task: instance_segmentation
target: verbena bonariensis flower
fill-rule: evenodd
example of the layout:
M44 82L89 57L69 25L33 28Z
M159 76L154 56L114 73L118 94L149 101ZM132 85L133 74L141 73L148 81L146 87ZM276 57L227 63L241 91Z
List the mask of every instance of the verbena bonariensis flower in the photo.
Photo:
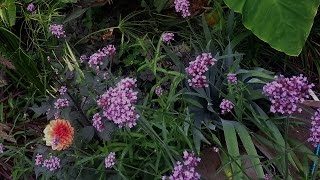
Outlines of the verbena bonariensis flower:
M237 79L236 74L230 73L227 74L227 79L230 84L233 84L237 83Z
M68 107L69 107L69 100L65 98L59 98L59 100L58 98L54 104L54 107L57 109L62 109Z
M316 146L319 145L320 141L320 109L317 109L317 110L311 118L312 122L311 120L310 137L308 138L308 142L311 142L314 147L318 147Z
M102 132L104 129L104 125L102 121L102 118L99 113L97 113L93 115L92 121L93 127L95 127L98 132Z
M67 91L67 87L65 86L61 86L59 90L58 90L60 94L60 95L64 95Z
M110 152L106 158L105 159L105 167L108 168L112 168L115 164L116 159L115 154L115 152Z
M42 166L46 168L50 171L54 171L60 168L61 168L61 166L60 161L61 161L58 157L54 156L50 156L49 158L44 160Z
M4 147L2 143L0 143L0 153L3 153L4 151Z
M42 165L42 164L44 161L43 155L38 153L35 158L35 165L37 166Z
M270 111L274 113L278 112L282 114L291 114L295 112L300 112L303 110L297 106L298 103L302 103L305 99L309 98L309 90L315 85L311 84L308 84L308 82L307 78L302 75L298 76L294 76L290 78L285 78L285 77L281 75L279 76L275 76L275 80L271 82L266 84L263 88L263 92L267 97L268 95L270 102L271 100L271 106Z
M49 26L49 30L52 34L53 35L57 38L62 38L66 37L63 25L61 24L52 24Z
M208 67L212 65L214 65L217 60L212 57L211 53L203 53L195 58L197 59L195 60L190 62L188 67L186 69L187 74L192 77L190 78L192 79L188 79L189 86L196 88L208 87L207 79L205 75L209 68Z
M155 93L159 96L161 96L163 94L163 90L161 86L157 86L155 90Z
M136 121L139 117L135 110L135 104L137 101L137 96L138 92L133 90L136 86L136 79L129 78L125 78L118 83L114 88L110 87L97 101L97 103L103 110L103 116L112 121L120 127L126 126L130 128L136 125Z
M44 139L42 140L46 141L46 145L49 146L51 146L53 150L58 150L58 151L66 149L71 146L74 136L74 129L71 125L69 121L64 119L57 119L50 121L50 122L46 127L43 132L44 132Z
M81 55L80 58L80 63L82 63L88 59L89 58L85 55Z
M183 156L183 162L177 161L175 165L172 173L169 177L170 180L196 180L200 179L200 174L196 172L195 168L196 168L201 159L197 157L196 157L194 153L190 153L186 151L184 151ZM168 177L164 176L161 178L164 180L168 179Z
M131 89L136 87L136 84L137 80L132 78L125 78L121 80L121 81L117 83L117 87L119 87L121 89Z
M106 47L102 48L102 50L105 54L109 56L113 56L116 52L116 47L115 49L114 45L107 45Z
M105 57L109 57L114 55L116 51L115 47L113 46L115 45L109 45L105 47L100 50L100 49L95 53L90 56L89 59L88 63L90 67L95 66L98 70L99 68L99 66L102 65L105 58Z
M33 3L29 3L31 4L28 4L27 8L27 12L28 11L32 13L35 13L35 5Z
M234 107L234 105L230 100L224 99L223 99L220 105L221 113L224 114L227 112L231 112L231 111Z
M165 32L167 33L163 33L161 38L164 43L169 44L173 39L174 41L174 35L175 34L171 33Z
M189 11L190 4L189 0L176 0L174 1L175 7L176 12L181 13L182 17L187 18L185 17L191 16L190 9Z
M264 179L265 180L272 180L272 176L273 178L272 174L265 174Z

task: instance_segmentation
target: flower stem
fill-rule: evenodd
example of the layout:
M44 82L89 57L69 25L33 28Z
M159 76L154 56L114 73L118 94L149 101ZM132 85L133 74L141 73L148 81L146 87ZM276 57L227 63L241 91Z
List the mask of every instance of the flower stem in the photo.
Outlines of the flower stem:
M285 120L285 175L284 179L287 180L289 175L288 159L288 138L289 122L289 116L287 116Z

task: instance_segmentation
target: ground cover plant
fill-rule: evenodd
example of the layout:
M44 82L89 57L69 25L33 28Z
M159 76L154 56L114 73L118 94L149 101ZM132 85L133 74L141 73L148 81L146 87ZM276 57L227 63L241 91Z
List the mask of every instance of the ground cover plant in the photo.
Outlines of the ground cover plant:
M281 0L274 3L224 0L137 0L131 1L113 0L55 0L49 1L5 0L0 3L0 69L0 179L191 179L315 179L319 178L318 159L320 145L318 83L318 17L316 13L320 2L314 1L301 5ZM263 25L264 17L270 20ZM266 9L272 9L273 15ZM292 28L293 24L300 28Z

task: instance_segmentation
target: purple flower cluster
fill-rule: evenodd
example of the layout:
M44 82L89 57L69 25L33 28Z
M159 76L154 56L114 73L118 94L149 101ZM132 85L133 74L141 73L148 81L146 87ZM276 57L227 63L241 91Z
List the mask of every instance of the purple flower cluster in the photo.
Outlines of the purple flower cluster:
M38 166L43 164L44 160L43 155L38 153L35 158L35 165Z
M196 166L197 166L201 159L197 157L196 157L194 153L190 153L186 151L184 151L183 156L183 162L178 161L176 163L172 173L169 177L169 180L196 180L200 179L200 174L195 171ZM161 178L164 180L168 179L168 177L164 176Z
M2 143L0 143L0 154L4 152L4 147Z
M139 117L135 110L135 104L137 101L137 96L138 92L133 90L136 86L136 79L129 78L125 78L118 83L115 88L110 87L97 101L98 105L103 108L103 116L112 121L120 127L126 126L130 128L136 125L136 121Z
M227 77L228 83L233 84L237 83L237 79L236 74L230 73L226 75L228 76Z
M105 58L105 57L109 57L114 55L116 51L116 47L115 49L114 45L109 45L105 47L101 49L100 49L95 53L90 56L89 59L88 63L90 67L94 67L93 66L97 68L98 70L99 68L99 66L102 65Z
M163 94L163 90L161 86L157 86L155 90L155 93L158 95L156 96L161 96Z
M161 38L164 43L169 44L173 39L174 41L174 35L175 34L171 33L165 32L167 33L163 33Z
M104 129L104 125L102 121L102 118L99 113L97 113L93 115L93 117L92 122L94 127L95 127L98 132L102 132Z
M115 154L115 152L110 152L112 153L109 153L107 157L105 159L105 167L108 168L112 168L115 164L116 159Z
M60 168L61 168L61 166L60 161L61 161L58 157L54 156L51 155L49 158L45 159L44 160L43 155L38 153L35 158L35 165L37 166L41 166L46 168L50 171L54 171Z
M190 4L189 0L175 0L174 3L176 12L181 13L182 17L187 18L185 17L191 16L190 9L189 11Z
M67 87L65 86L61 86L59 90L58 90L60 94L60 95L64 95L67 91Z
M222 115L223 114L225 114L227 112L232 112L230 111L234 108L234 104L229 100L225 99L223 99L220 105Z
M272 180L273 178L272 179L273 175L271 174L265 174L264 179L265 180Z
M60 168L61 168L61 166L60 161L61 161L58 157L54 156L50 156L49 158L44 160L42 164L42 166L47 168L50 171L54 171Z
M27 11L31 12L33 15L35 12L35 5L33 3L29 3L31 4L28 4L27 9Z
M88 57L85 55L81 55L80 58L80 63L84 63L82 62L87 61Z
M65 98L59 98L59 100L58 98L54 104L54 107L57 109L61 109L65 108L69 106L69 100Z
M302 75L298 76L294 76L290 78L285 78L284 76L280 75L281 76L276 76L274 81L271 82L266 84L263 88L263 93L267 96L268 96L270 101L272 105L271 106L270 111L274 113L278 112L282 114L291 114L297 111L300 112L303 110L297 106L297 104L302 102L306 99L309 98L309 93L308 91L315 85L311 84L308 84L308 82L307 78Z
M195 60L190 62L188 67L186 69L187 74L193 78L189 79L188 80L189 86L196 88L208 87L207 79L205 75L205 74L208 70L208 66L213 65L214 65L217 60L212 57L211 53L203 53L195 58L197 59Z
M311 120L310 137L309 136L308 141L309 143L310 141L315 148L318 144L319 146L320 140L320 109L317 109L317 110L311 118L312 122Z
M116 52L116 47L115 49L114 45L108 45L101 50L108 56L113 56Z
M61 38L62 36L62 38L66 37L63 25L61 24L52 24L49 26L49 30L52 34L53 35L57 38Z

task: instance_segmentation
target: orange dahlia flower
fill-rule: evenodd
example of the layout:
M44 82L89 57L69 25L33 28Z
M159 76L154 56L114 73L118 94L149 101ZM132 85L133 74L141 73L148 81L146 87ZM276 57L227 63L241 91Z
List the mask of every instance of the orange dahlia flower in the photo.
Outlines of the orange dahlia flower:
M46 145L49 146L51 146L53 150L59 150L57 151L63 150L69 147L72 143L74 135L74 129L71 125L69 121L64 119L58 119L50 121L50 122L46 127L43 132L44 132L44 139L42 140L46 141Z

